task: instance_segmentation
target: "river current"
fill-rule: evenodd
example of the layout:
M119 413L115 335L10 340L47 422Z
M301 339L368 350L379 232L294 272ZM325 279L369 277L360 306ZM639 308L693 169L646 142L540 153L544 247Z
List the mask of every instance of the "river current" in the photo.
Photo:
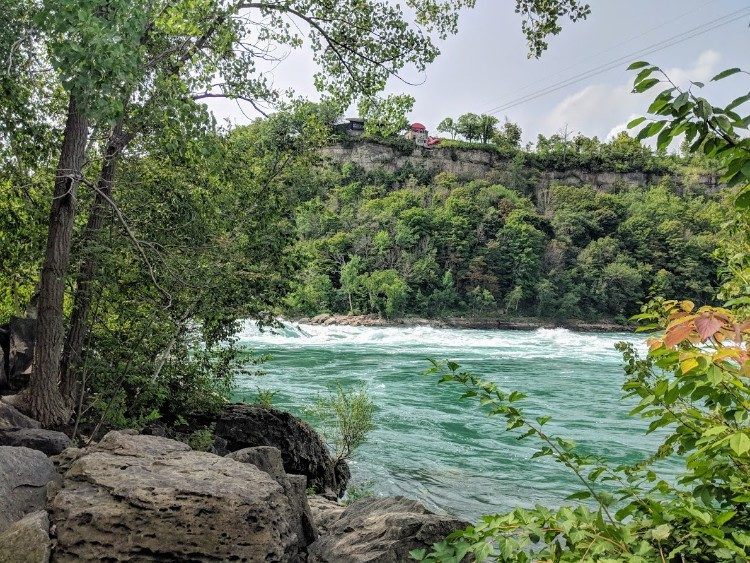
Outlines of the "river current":
M638 460L653 452L660 439L645 435L646 422L627 416L635 402L621 399L622 357L613 346L625 339L644 349L644 338L630 334L579 333L560 328L525 331L327 326L287 323L284 329L260 329L248 322L239 338L242 346L272 358L262 366L266 376L240 378L236 397L249 400L256 395L258 387L275 391L274 404L316 423L307 410L316 398L340 386L364 385L376 406L375 429L350 463L354 485L371 489L377 495L402 495L422 501L432 509L471 519L480 515L538 503L550 506L561 505L567 495L580 489L575 479L563 466L545 458L530 459L538 444L531 439L517 441L516 435L505 431L504 418L488 418L472 400L458 400L462 390L451 384L437 385L436 378L423 375L430 359L451 360L508 390L521 390L529 395L522 405L534 416L545 414L553 417L546 427L551 433L571 439L584 448L617 463ZM664 477L674 477L674 466L665 466Z

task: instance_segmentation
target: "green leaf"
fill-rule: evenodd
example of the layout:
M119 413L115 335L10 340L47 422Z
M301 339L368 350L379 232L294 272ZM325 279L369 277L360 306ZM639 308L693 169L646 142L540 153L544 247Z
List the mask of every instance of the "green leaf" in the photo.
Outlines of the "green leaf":
M750 449L750 437L744 432L737 432L729 437L729 444L731 448L737 456L742 456L747 453Z
M741 72L741 68L733 68L727 69L719 73L712 78L711 77L711 81L717 81L740 72Z
M700 117L704 119L708 119L712 114L712 109L710 104L704 99L702 98L698 100L695 109L695 113Z
M660 82L659 79L653 78L649 78L638 83L634 88L634 92L641 93L646 91L654 86Z
M672 133L670 128L666 128L660 132L657 138L657 150L664 150L668 147L672 140Z
M661 524L652 530L651 534L654 539L658 541L662 541L667 539L671 532L671 527L667 524Z
M651 64L645 61L638 61L630 64L627 68L627 70L633 70L637 69L642 68Z
M654 70L654 68L646 68L639 73L634 80L634 83L638 83L649 76Z
M745 210L750 209L750 185L743 188L736 197L734 203L735 207L741 210Z
M627 125L628 130L629 129L635 127L647 119L644 117L637 117L629 122Z
M566 500L580 500L587 499L591 497L591 493L588 491L580 491L575 493L574 493L566 497Z
M422 548L420 549L415 549L410 551L409 554L412 558L418 561L420 561L424 559L426 555L426 549Z
M726 107L726 111L730 111L739 106L750 100L750 93L739 97L734 100Z
M650 137L656 134L663 128L667 121L662 120L652 123L640 131L636 138L640 140Z
M678 111L685 105L689 102L689 94L686 92L679 94L672 104L674 109Z

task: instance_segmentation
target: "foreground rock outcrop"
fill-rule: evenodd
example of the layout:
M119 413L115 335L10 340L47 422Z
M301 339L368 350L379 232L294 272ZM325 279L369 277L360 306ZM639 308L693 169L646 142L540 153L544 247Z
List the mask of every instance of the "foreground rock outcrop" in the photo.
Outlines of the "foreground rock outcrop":
M320 533L320 538L308 548L308 562L313 563L397 563L410 560L410 550L423 548L427 549L453 531L464 527L468 524L452 517L433 514L419 502L402 497L360 499L343 509L331 501L317 500L312 504L314 517Z
M271 476L283 489L288 499L294 515L295 531L299 537L304 539L305 546L317 539L317 534L313 522L310 508L307 497L307 477L300 475L287 475L283 467L281 452L276 448L268 446L262 446L253 448L248 448L231 453L226 456L242 463L250 463Z
M30 514L9 526L4 532L0 533L0 563L47 563L50 558L52 545L49 536L49 520L47 512L42 510Z
M44 509L46 501L48 484L58 481L59 477L52 462L42 452L24 447L18 447L0 446L0 532L26 515Z
M228 406L220 415L202 422L214 424L214 434L226 443L227 452L261 446L270 446L278 449L281 453L285 472L291 475L304 475L307 479L307 485L319 492L331 491L338 496L343 495L350 475L346 462L342 461L335 465L324 442L311 426L290 413L258 405L234 404Z
M177 560L200 561L301 561L305 541L295 533L295 516L282 487L266 473L249 464L203 452L193 451L183 443L160 437L110 432L98 444L82 450L69 449L61 456L60 465L65 472L61 489L51 502L51 522L56 527L57 539L54 561L150 561Z

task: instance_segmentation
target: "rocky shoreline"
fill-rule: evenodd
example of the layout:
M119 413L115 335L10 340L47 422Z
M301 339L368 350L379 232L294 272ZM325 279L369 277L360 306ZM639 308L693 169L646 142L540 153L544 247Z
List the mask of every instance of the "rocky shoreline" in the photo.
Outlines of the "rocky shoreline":
M328 326L391 327L418 327L423 326L437 328L523 330L529 331L544 328L548 329L561 328L582 332L631 332L634 327L609 321L586 321L574 319L558 320L529 317L510 318L506 317L445 317L437 319L431 319L416 317L407 317L392 319L385 319L376 315L319 314L313 317L293 318L291 322Z
M434 514L415 501L401 497L363 498L349 504L339 502L349 476L348 466L332 459L312 427L288 413L257 405L233 404L216 414L192 418L189 425L194 430L209 422L215 436L209 451L196 451L179 439L187 436L178 430L155 426L140 434L133 430L112 430L97 441L82 439L78 448L63 433L44 429L0 397L0 563L34 563L86 561L228 561L309 563L394 563L408 560L411 549L426 549L466 523L451 517Z

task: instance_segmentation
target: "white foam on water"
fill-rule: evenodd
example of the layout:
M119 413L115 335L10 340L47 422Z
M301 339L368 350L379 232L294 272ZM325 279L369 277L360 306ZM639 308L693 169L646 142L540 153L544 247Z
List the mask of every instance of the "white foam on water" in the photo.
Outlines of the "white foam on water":
M562 328L548 329L542 328L531 331L459 329L448 329L423 326L415 327L359 327L343 325L315 325L302 323L284 322L283 328L267 328L260 330L254 322L247 320L239 336L240 342L252 348L277 347L308 348L348 348L355 346L385 353L411 351L438 353L442 356L451 351L477 352L492 358L553 358L563 356L585 359L621 357L613 347L619 340L628 340L638 344L641 339L629 334L581 333Z

